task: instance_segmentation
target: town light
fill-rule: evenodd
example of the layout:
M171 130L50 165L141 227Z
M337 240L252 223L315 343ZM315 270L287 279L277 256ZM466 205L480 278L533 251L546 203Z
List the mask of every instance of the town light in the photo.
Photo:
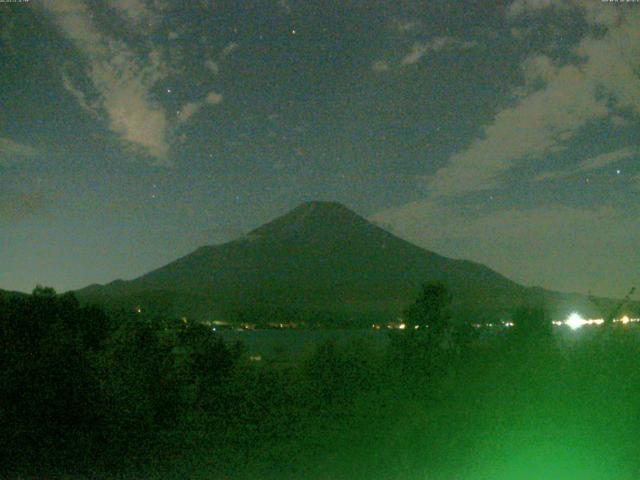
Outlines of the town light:
M572 330L576 330L584 325L588 323L588 322L577 313L573 311L569 316L565 322L565 324L571 328Z

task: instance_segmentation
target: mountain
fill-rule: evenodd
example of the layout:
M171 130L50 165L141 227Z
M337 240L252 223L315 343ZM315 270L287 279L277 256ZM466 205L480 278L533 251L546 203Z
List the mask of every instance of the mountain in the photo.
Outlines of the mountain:
M470 261L447 258L409 243L378 227L339 203L314 201L306 203L236 240L220 245L202 247L175 261L131 281L118 280L106 285L93 285L75 292L81 300L128 308L140 307L176 315L184 315L207 320L250 318L264 316L288 318L350 320L360 319L364 322L393 319L414 300L422 283L431 280L442 280L454 294L453 312L481 320L503 318L522 302L543 300L554 305L585 303L585 298L521 286L487 267Z
M6 299L16 297L21 297L26 296L26 294L19 292L9 291L0 289L0 299Z

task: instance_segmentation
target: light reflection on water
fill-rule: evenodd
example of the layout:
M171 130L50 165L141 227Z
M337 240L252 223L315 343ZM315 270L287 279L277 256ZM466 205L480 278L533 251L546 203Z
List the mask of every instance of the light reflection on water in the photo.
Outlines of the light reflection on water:
M230 344L240 340L244 346L247 356L260 356L263 360L277 359L296 358L313 351L318 345L328 341L334 341L338 344L344 344L354 341L362 341L371 346L382 349L389 343L389 330L359 329L329 330L280 329L266 329L264 330L224 330L217 332ZM570 346L581 340L585 340L597 335L607 335L597 326L589 326L574 331L565 325L553 328L553 334L559 346ZM476 340L481 342L493 338L507 335L507 331L503 329L487 329L476 333ZM633 325L623 326L627 335L640 336L640 327Z

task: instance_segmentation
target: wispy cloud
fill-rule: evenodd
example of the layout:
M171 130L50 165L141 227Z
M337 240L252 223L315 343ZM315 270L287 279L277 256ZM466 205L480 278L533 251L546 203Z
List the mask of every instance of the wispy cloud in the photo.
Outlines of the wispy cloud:
M600 169L617 162L635 156L640 156L640 147L628 147L596 156L585 160L581 162L578 168L579 171L584 172Z
M418 63L426 56L432 53L439 52L446 49L463 50L471 49L478 44L474 41L466 41L451 37L437 37L425 42L415 42L411 47L408 52L404 52L400 57L392 61L379 59L372 63L372 69L376 72L380 73L389 71L393 68L398 68L407 67ZM404 25L407 29L403 32L409 32L409 25ZM395 28L401 28L401 25L396 25Z
M573 10L581 12L589 23L595 25L608 26L612 26L618 23L622 15L621 10L615 5L607 5L606 1L593 2L588 0L516 0L511 3L507 9L507 16L513 20L540 13L546 10L553 9L559 12L563 12L567 13Z
M562 9L572 8L572 0L515 0L508 7L507 12L510 17L517 17L529 13L541 11L550 7Z
M183 105L178 114L178 118L181 123L188 121L192 116L200 110L202 106L202 102L189 102Z
M580 162L577 167L569 170L565 170L549 172L545 172L539 175L535 179L536 181L555 180L570 177L574 175L599 170L623 160L640 155L640 147L634 146L630 146L588 158Z
M42 0L41 4L53 18L60 29L86 57L89 66L87 74L97 93L96 109L100 109L107 113L110 129L130 145L153 158L153 163L160 165L171 165L168 157L169 147L166 137L168 124L165 112L157 102L153 100L151 92L156 84L167 76L167 71L156 51L150 50L147 55L136 55L123 41L112 38L100 31L94 22L91 13L83 2L72 0ZM132 0L113 1L114 6L120 11L126 12L136 22L149 15L143 3ZM68 78L63 83L84 109L90 111L94 110L94 106L90 105Z
M431 52L437 52L447 47L451 47L464 50L474 47L477 43L470 41L464 41L451 37L437 37L427 42L415 42L408 54L404 56L400 62L401 65L412 65L420 61L423 57Z
M393 28L398 32L402 33L406 33L413 32L420 29L421 25L420 21L415 19L395 19L392 23Z
M136 23L139 23L150 20L152 16L152 12L150 11L142 0L110 0L109 3L127 18Z
M384 72L390 70L390 66L388 62L381 60L377 60L379 61L375 61L372 65L372 69L376 72Z
M231 42L224 47L217 56L217 58L215 59L211 57L205 58L204 63L203 62L204 67L215 75L219 74L221 70L221 64L241 46L237 43Z
M443 196L462 194L467 192L494 188L498 185L501 175L508 171L517 160L535 157L558 150L564 141L572 136L591 119L606 117L608 110L605 102L597 98L595 85L585 80L584 73L574 66L566 66L558 71L557 75L546 87L527 96L514 106L503 110L496 115L493 123L485 128L483 137L474 140L468 148L453 155L446 166L438 171L430 182L434 195Z
M26 158L34 157L38 153L37 149L31 146L19 143L9 138L4 137L0 137L0 166L6 166L17 163Z
M210 91L204 99L194 102L189 102L182 106L181 110L178 113L178 119L181 124L187 121L194 115L207 105L218 105L222 102L224 97L223 94L214 91Z
M482 137L476 139L465 149L453 155L446 166L438 171L429 182L435 196L457 195L499 186L502 175L520 161L534 161L542 155L563 149L571 138L588 123L605 118L619 110L633 110L640 113L640 78L636 73L640 68L640 15L635 8L620 23L608 28L604 35L585 37L573 50L579 60L558 66L550 58L538 55L528 59L523 63L524 90L519 92L516 103L498 112L492 123L484 128ZM524 2L530 7L533 3L543 6L555 5L557 2ZM530 92L525 86L544 85ZM599 8L611 9L607 4ZM592 12L593 18L599 18Z
M239 48L239 44L234 42L232 42L223 48L223 49L221 53L221 58L224 58L229 56L230 55Z
M211 105L216 105L220 104L223 100L223 95L219 93L212 91L206 96L205 102Z
M189 102L182 106L181 110L179 111L178 116L179 122L183 123L187 121L205 106L208 105L219 105L223 100L223 94L219 93L213 91L208 93L206 97L203 100L195 102Z
M61 74L64 88L74 97L82 109L96 118L100 116L97 110L100 106L89 102L85 93L74 85L67 73L63 71Z
M220 71L220 67L218 63L210 59L206 59L204 63L205 68L212 72L215 75L219 74Z

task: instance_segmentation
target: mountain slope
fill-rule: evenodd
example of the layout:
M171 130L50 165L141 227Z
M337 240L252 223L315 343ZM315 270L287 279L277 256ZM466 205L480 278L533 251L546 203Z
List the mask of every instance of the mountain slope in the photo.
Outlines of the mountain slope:
M19 292L3 290L0 289L0 299L6 299L19 297L23 297L27 295L23 293Z
M454 293L454 310L478 317L495 318L506 314L526 299L558 297L551 292L523 287L486 267L469 261L449 259L409 243L374 225L341 204L330 202L309 202L235 240L221 245L202 247L190 254L131 281L117 281L105 286L93 285L77 292L81 299L129 307L142 305L180 315L184 314L204 318L229 318L252 309L295 311L305 316L315 313L340 317L395 318L415 297L422 282L441 279Z

